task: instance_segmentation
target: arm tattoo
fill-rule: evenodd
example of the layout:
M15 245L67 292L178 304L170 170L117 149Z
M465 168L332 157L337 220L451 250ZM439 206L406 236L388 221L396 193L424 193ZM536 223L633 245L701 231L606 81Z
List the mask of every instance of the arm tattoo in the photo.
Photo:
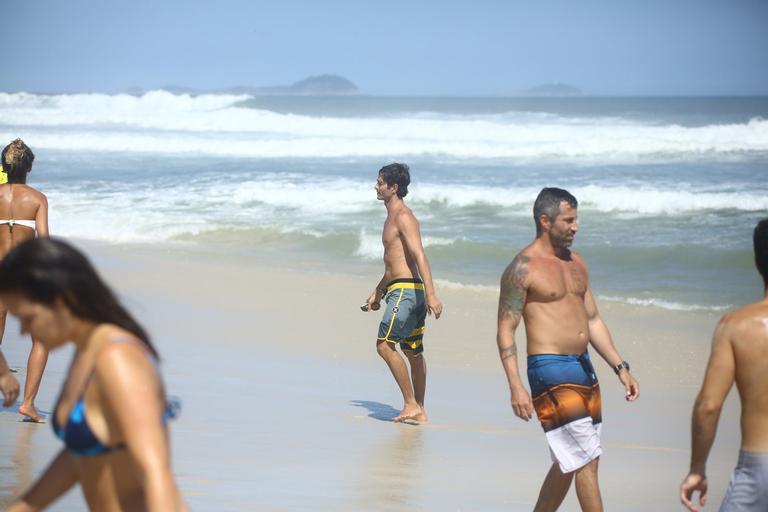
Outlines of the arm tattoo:
M500 314L505 316L510 314L519 320L525 305L526 293L527 291L524 282L528 274L528 269L527 265L530 260L527 256L518 255L507 268L503 274L501 280L501 285L499 305Z
M512 357L517 357L517 349L515 341L513 340L512 344L499 350L500 357L502 361Z

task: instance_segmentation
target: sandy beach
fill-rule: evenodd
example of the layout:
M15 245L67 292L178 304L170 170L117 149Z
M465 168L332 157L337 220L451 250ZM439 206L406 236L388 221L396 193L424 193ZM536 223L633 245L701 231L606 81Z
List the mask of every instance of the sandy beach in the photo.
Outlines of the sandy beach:
M549 230L587 262L590 287L619 354L639 383L639 399L629 403L622 383L595 349L589 352L600 382L602 413L599 481L605 510L623 512L680 512L679 486L690 470L692 405L702 384L716 324L727 312L765 298L764 282L756 271L753 230L768 214L768 0L688 2L348 2L110 2L6 2L0 39L6 60L0 80L0 150L20 138L32 153L3 152L0 191L0 254L31 233L68 240L87 255L157 347L166 393L182 407L168 427L175 480L191 511L380 512L522 512L532 510L553 460L538 418L526 422L515 416L496 341L499 278L513 258L541 234L541 213L570 231ZM395 423L404 404L400 389L375 346L383 311L360 311L385 272L402 277L401 244L409 267L430 275L443 308L441 319L427 318L424 340L427 379L424 424ZM31 343L9 316L0 348L23 388L20 400L0 412L0 512L25 491L65 447L51 429L50 418L74 353L70 345L50 355L35 404L49 424L25 423L19 413ZM703 512L718 510L737 463L741 441L739 393L731 388L706 465L710 498ZM590 334L561 324L572 304L539 305L542 345L562 345L555 328L579 337ZM565 217L535 199L548 187L569 192ZM88 510L78 486L49 507L64 512ZM519 326L516 341L521 378L528 387L525 326ZM524 272L533 292L558 299L558 290L540 289L536 268ZM582 287L585 275L572 259L564 288ZM559 511L581 510L573 485ZM22 181L46 196L29 203ZM92 412L89 427L102 433Z
M168 393L182 398L182 416L171 425L175 474L192 510L231 510L530 511L551 460L538 422L525 423L513 415L495 344L496 293L437 284L445 309L443 319L428 321L425 344L429 373L427 395L428 425L395 425L391 420L401 406L400 396L385 365L375 353L374 342L379 315L358 310L379 276L359 277L284 268L277 262L167 246L82 245L136 316L146 324L161 354ZM629 361L642 389L639 401L629 405L613 372L594 354L603 394L603 455L600 466L603 499L608 511L680 511L676 489L688 469L690 411L709 352L709 341L718 313L682 312L604 302L599 305L623 357ZM0 506L35 479L60 447L49 426L22 423L14 407L0 411ZM726 405L708 467L711 510L719 506L738 452L738 402L733 391ZM37 403L42 412L49 414L71 355L64 351L52 354ZM12 367L25 366L29 341L20 339L16 320L10 320L2 348ZM70 511L85 509L77 488L50 509ZM573 490L560 510L579 510Z

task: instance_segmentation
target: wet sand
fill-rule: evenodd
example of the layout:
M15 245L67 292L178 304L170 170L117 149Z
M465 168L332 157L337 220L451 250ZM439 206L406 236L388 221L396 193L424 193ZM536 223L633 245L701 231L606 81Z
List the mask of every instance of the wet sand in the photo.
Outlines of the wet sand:
M419 427L391 422L402 404L394 382L374 348L378 314L360 312L359 307L379 277L363 278L282 269L279 264L169 248L120 248L89 245L87 251L133 312L148 327L161 354L168 392L183 399L182 416L172 424L174 470L192 510L239 510L524 511L532 508L550 461L543 433L537 422L523 422L513 415L495 344L495 293L438 286L445 308L443 319L428 321L425 343L429 372L427 402L430 423ZM604 452L600 465L603 498L608 511L681 510L676 490L688 467L690 410L709 352L709 340L718 316L603 303L600 307L620 351L641 383L640 401L629 405L613 372L593 353L603 392ZM0 411L0 507L37 477L60 447L49 426L22 423L13 408ZM718 507L737 457L739 440L736 392L729 397L709 463L710 511ZM42 412L50 412L71 354L66 351L52 354L37 403ZM2 348L12 366L24 366L29 343L19 337L16 321L10 321ZM84 506L79 490L73 490L50 510L82 510ZM573 489L560 510L579 510Z

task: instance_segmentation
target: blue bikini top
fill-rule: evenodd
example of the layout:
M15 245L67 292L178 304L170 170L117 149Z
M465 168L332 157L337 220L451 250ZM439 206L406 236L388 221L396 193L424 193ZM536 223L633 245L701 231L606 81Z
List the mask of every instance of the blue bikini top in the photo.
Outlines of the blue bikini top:
M85 457L101 455L114 451L123 449L127 446L123 442L113 446L104 445L94 434L86 420L84 394L90 379L90 375L85 383L83 391L67 417L66 423L63 427L58 424L56 412L58 408L58 401L52 415L51 424L56 436L62 440L69 451L77 456ZM165 425L170 419L176 418L180 409L180 401L176 398L168 398L161 420Z
M96 438L86 420L85 413L85 404L83 395L81 395L68 415L66 425L62 428L57 422L55 409L52 415L51 422L54 433L62 440L69 451L78 456L94 456L125 448L124 442L114 446L108 446L104 444Z

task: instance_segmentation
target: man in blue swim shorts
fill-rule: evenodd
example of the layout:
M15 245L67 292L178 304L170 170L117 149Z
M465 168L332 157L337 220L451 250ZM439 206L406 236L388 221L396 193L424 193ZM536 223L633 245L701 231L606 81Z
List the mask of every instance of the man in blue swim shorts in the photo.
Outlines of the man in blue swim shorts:
M442 305L435 293L430 266L422 246L419 224L412 211L405 204L403 199L407 194L410 181L409 168L406 164L394 163L384 167L379 171L375 188L378 199L384 202L387 212L382 235L385 268L384 275L366 302L364 310L377 310L383 298L385 306L377 337L377 351L387 364L395 379L403 396L404 406L395 421L413 420L419 422L427 422L424 402L426 383L426 366L422 342L427 314L434 314L436 319L442 314ZM410 368L410 375L403 358L396 350L398 344L408 360Z
M722 318L715 330L710 357L703 384L694 405L692 423L692 449L689 473L681 485L680 500L691 511L698 510L693 500L693 493L699 491L699 505L704 505L707 495L706 462L714 440L722 406L731 388L736 382L741 404L741 451L727 491L719 512L768 512L768 400L765 395L768 388L768 217L759 222L754 230L753 239L756 266L763 279L763 299L729 313Z
M527 422L535 411L545 433L553 462L540 491L534 511L553 511L559 508L574 479L580 504L583 511L603 511L598 479L598 462L602 452L600 437L602 421L600 388L587 350L590 344L614 370L625 389L627 400L633 401L639 396L639 386L629 371L629 364L619 356L606 326L600 316L590 287L586 264L580 256L569 249L577 231L577 200L565 190L545 187L536 199L533 210L537 233L536 239L518 254L502 275L498 310L497 345L509 385L514 413ZM527 371L531 394L523 386L518 367L515 332L520 320L524 320L527 339Z

